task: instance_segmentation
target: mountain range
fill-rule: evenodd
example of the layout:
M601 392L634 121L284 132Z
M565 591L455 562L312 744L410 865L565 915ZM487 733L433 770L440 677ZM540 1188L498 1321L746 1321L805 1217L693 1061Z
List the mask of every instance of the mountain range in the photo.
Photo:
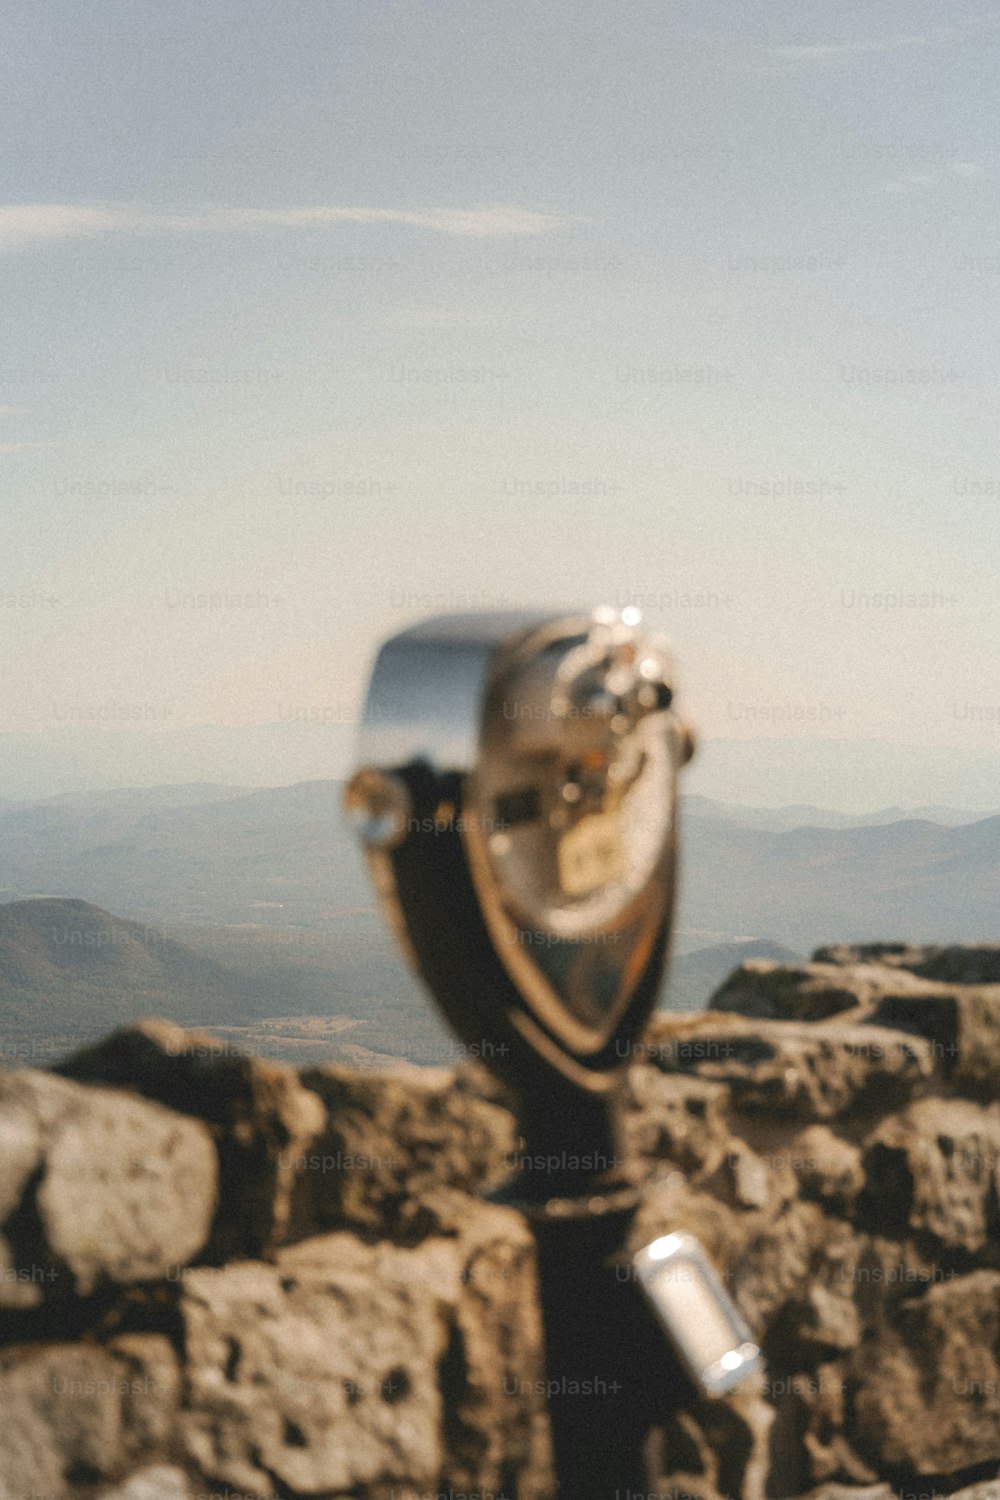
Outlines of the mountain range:
M342 817L340 782L320 781L260 790L210 783L72 794L0 808L0 927L0 1040L35 1038L52 1051L143 1014L160 1013L187 1024L210 1025L239 1045L271 1055L312 1061L335 1055L365 1066L400 1056L423 1062L449 1061L453 1049L415 980L404 967L377 911L362 858ZM689 796L682 807L682 868L673 960L662 1003L672 1009L699 1009L742 957L762 956L790 962L823 943L900 939L922 942L995 939L1000 907L1000 818L936 807L917 817L888 809L863 821L810 806L763 810Z
M948 826L957 826L979 821L991 816L990 810L973 811L936 804L907 809L897 806L887 807L868 813L850 813L828 809L805 803L791 804L774 808L745 806L689 793L682 800L685 816L716 820L772 831L788 831L801 827L824 828L843 828L884 825L905 821L929 821Z
M155 924L230 925L323 931L354 926L375 907L364 863L341 811L342 783L329 780L261 790L206 784L72 794L0 810L0 901L43 895L81 898L130 918ZM889 809L861 818L807 806L760 810L691 796L683 800L681 904L675 946L677 952L750 937L803 949L829 940L860 941L898 935L924 941L982 939L995 933L1000 885L1000 819L951 808L923 809L920 815Z

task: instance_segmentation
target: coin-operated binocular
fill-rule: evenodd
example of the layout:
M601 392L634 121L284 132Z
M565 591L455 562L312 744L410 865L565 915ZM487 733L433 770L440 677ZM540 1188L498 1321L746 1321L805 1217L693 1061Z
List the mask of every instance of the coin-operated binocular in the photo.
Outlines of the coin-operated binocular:
M663 641L641 629L637 610L601 609L556 617L512 614L456 615L431 619L390 639L378 654L363 714L359 769L348 784L345 803L362 839L384 912L403 949L459 1038L506 1084L516 1103L524 1144L518 1175L495 1196L522 1209L535 1227L545 1312L550 1391L573 1370L621 1370L623 1338L638 1360L651 1319L629 1308L607 1278L636 1205L642 1171L626 1158L618 1118L625 1066L657 1003L670 936L675 880L678 772L692 754L692 736L675 709L673 664ZM674 1234L648 1247L632 1262L635 1277L674 1344L678 1366L705 1394L725 1390L756 1365L757 1350L695 1240ZM647 1470L629 1466L625 1451L646 1420L632 1381L607 1380L626 1392L618 1402L552 1404L561 1493L579 1500L632 1485L648 1489Z

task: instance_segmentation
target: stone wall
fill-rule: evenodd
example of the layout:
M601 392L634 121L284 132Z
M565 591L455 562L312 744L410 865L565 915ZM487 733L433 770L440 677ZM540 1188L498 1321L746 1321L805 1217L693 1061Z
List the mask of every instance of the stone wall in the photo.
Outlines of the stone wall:
M488 1076L474 1069L357 1074L337 1067L295 1070L236 1056L207 1038L156 1021L114 1035L52 1072L0 1074L0 1500L220 1500L324 1497L542 1500L553 1493L532 1240L520 1216L478 1197L507 1176L518 1145L513 1119ZM659 1017L630 1065L627 1123L631 1147L657 1168L635 1224L636 1246L674 1227L698 1233L764 1348L767 1374L725 1401L699 1401L666 1421L660 1460L662 1494L780 1500L820 1488L873 1500L923 1500L975 1486L976 1500L999 1496L1000 1342L1000 949L895 949L826 949L797 969L753 961L732 975L704 1014Z

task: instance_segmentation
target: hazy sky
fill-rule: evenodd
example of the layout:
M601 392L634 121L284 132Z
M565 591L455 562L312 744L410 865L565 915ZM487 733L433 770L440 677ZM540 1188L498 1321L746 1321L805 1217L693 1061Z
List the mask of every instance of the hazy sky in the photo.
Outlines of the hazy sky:
M1000 10L975 5L782 3L321 0L10 2L2 59L0 446L2 489L0 795L42 794L78 784L207 779L278 782L342 772L372 652L383 635L426 613L471 607L634 602L677 643L684 698L708 745L692 787L734 799L866 807L890 801L1000 804L998 339L1000 159L996 105Z

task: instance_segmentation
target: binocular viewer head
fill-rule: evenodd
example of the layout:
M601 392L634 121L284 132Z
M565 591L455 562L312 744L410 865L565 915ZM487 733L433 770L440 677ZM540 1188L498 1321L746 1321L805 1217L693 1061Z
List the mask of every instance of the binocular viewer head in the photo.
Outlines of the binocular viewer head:
M542 1070L587 1091L607 1087L655 1003L669 935L674 889L677 771L691 755L691 737L675 711L673 662L663 641L641 629L637 610L601 609L556 617L520 614L454 615L430 619L389 639L377 654L361 730L361 766L347 786L345 804L365 847L384 911L404 950L459 1036L522 1092L526 1074Z

